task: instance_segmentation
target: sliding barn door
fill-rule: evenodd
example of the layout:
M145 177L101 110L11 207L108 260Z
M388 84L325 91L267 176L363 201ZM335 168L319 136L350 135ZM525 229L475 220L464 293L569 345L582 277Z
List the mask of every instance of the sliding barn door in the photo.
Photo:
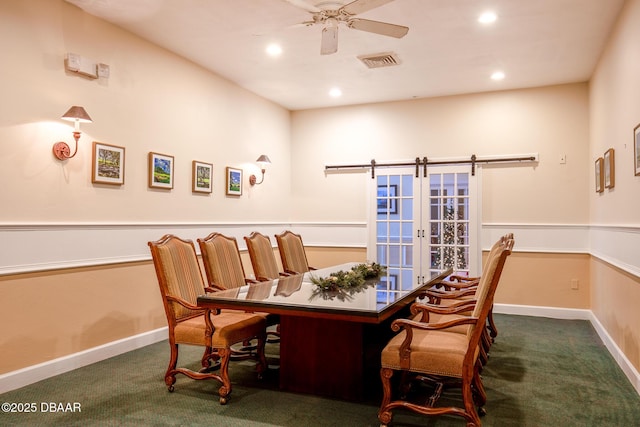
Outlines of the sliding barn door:
M368 259L373 260L387 267L387 275L382 284L388 291L399 291L412 288L415 284L423 282L431 273L452 267L457 273L474 275L479 272L480 258L478 224L478 177L471 175L469 167L429 167L427 177L416 177L416 168L401 168L377 169L373 184L369 220Z

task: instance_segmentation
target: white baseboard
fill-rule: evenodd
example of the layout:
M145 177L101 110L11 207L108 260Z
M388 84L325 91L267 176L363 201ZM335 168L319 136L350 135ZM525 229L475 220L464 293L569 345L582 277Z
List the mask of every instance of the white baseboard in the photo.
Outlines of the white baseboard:
M504 304L494 304L494 313L502 314L523 315L537 317L545 317L558 319L577 320L589 320L606 347L616 362L622 370L638 394L640 395L640 373L635 368L617 345L591 310L581 309L573 309L549 307L528 306Z
M0 375L0 394L23 387L54 376L113 357L160 341L168 339L168 328L164 327L112 342L53 360Z

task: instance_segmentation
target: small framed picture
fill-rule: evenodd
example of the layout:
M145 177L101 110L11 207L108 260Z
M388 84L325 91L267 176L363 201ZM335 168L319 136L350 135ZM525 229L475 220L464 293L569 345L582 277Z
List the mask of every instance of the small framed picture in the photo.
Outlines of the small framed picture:
M93 141L92 166L92 183L97 183L115 185L124 185L125 148Z
M600 193L604 191L604 161L602 156L595 161L595 188L597 193Z
M612 189L615 185L615 171L614 154L614 150L615 149L611 148L605 152L604 157L604 184L605 188Z
M634 129L634 157L635 175L640 177L640 123Z
M149 152L149 187L165 189L173 189L174 165L174 157L167 155L151 152Z
M212 193L212 183L213 165L208 163L199 162L194 160L192 163L192 192L208 193Z
M243 173L242 169L227 167L226 170L226 194L229 195L240 196L242 193L242 189Z

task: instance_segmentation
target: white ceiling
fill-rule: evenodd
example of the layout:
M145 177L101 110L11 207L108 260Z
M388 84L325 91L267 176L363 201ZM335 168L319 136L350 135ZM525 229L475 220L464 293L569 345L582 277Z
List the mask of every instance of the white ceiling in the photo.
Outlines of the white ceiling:
M625 0L397 0L360 14L360 18L400 24L410 28L406 37L398 39L340 26L338 53L331 55L320 55L320 39L322 27L294 25L310 19L310 13L284 0L66 0L93 14L174 52L290 110L409 99L588 81ZM399 66L369 69L356 56L393 51L401 61ZM491 27L477 23L478 15L485 10L493 10L499 18ZM284 52L277 58L266 56L265 49L270 42L280 42ZM498 68L506 73L506 79L497 82L488 78ZM335 100L327 93L334 86L339 86L344 94ZM316 6L323 0L303 0Z

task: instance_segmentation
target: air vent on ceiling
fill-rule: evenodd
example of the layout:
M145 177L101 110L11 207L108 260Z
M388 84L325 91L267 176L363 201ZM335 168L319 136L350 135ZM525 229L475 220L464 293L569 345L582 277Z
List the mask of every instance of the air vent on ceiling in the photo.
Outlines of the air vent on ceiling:
M378 68L382 67L399 65L399 60L396 54L389 52L381 53L369 55L363 55L357 57L369 68Z

